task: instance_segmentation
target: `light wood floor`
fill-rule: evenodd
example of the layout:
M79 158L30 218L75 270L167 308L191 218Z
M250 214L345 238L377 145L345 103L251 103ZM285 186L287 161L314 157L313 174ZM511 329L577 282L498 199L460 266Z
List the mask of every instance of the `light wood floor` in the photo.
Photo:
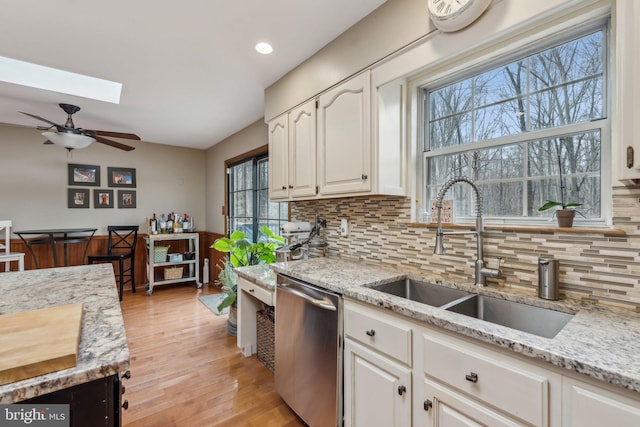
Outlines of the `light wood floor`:
M123 423L125 427L143 426L164 427L219 426L292 427L305 425L286 405L275 391L272 373L254 357L243 358L236 345L235 337L228 337L226 329L226 316L216 316L198 300L199 296L217 292L217 288L197 290L193 284L158 287L150 298L141 288L136 294L126 291L121 305L131 357L131 379L122 381L127 390L123 398L129 401L129 409L123 412Z

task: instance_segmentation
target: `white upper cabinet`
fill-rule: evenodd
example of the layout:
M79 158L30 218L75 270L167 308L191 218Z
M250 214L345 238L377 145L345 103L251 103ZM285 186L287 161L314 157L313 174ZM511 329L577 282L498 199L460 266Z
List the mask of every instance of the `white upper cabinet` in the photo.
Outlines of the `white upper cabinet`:
M316 196L316 102L313 100L296 108L289 113L289 194L291 198L310 197Z
M371 188L371 156L370 117L371 106L370 85L370 72L365 72L327 92L319 96L318 117L318 138L319 192L321 196L341 194L369 192Z
M284 114L269 122L268 127L269 137L269 194L271 199L286 199L288 196L288 187L289 183L288 174L288 115Z
M615 71L616 79L612 119L612 144L614 153L612 170L615 178L620 182L630 185L640 184L640 119L640 82L638 78L640 71L640 29L640 3L636 1L617 1L615 5L615 48L616 52ZM614 181L613 185L620 184Z
M400 79L372 89L370 70L359 75L278 117L269 122L270 196L271 200L299 200L376 194L402 196L407 195L406 148L406 82Z
M316 107L315 99L294 109L288 113L280 116L269 122L269 152L270 186L269 191L271 200L287 200L304 197L315 197L316 191Z

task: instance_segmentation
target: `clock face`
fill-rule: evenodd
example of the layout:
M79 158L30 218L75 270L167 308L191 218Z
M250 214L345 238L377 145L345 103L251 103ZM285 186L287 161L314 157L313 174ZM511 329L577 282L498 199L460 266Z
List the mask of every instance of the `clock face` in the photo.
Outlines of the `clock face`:
M443 31L457 31L469 25L479 17L490 5L492 0L428 0L427 4L430 16L436 27Z
M428 7L430 12L432 16L441 17L447 17L452 15L456 13L466 7L472 0L428 0Z

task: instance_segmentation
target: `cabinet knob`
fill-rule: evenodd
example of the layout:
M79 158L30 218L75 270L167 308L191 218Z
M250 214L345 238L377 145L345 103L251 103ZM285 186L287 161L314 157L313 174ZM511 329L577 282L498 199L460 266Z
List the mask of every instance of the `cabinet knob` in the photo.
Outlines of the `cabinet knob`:
M368 179L368 175L364 174L361 175L362 180L366 180Z
M465 379L468 381L475 383L478 381L478 376L476 373L472 372L468 373L470 374L465 375Z
M425 400L423 406L424 410L428 412L433 406L433 404L431 400Z
M122 408L125 410L127 410L129 406L129 404L128 400L125 400L122 405Z
M124 385L122 385L121 388L121 393L122 395L126 393L126 389Z
M406 386L402 385L401 384L398 388L398 394L401 396L405 393L407 389L406 390Z
M289 189L293 189L294 188L293 185L289 185Z
M286 190L288 188L286 186L282 186L282 190Z
M254 293L255 290L253 289L249 289L250 294L251 293Z
M373 337L375 334L375 330L371 329L371 330L366 331L366 335L371 336L369 337Z
M122 376L122 378L130 379L131 377L131 373L128 369Z

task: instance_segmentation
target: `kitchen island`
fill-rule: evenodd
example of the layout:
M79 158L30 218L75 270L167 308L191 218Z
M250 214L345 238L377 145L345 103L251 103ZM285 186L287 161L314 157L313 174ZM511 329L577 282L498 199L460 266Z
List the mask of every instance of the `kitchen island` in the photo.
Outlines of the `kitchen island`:
M129 353L112 264L93 265L10 272L0 274L0 315L28 311L77 303L83 303L83 311L77 361L75 367L6 384L0 386L0 405L27 401L53 403L67 403L63 401L53 402L47 398L54 395L59 400L66 390L83 389L82 394L86 396L87 385L93 384L108 385L109 391L107 398L111 412L119 415L120 375L129 368ZM118 419L107 425L119 425Z

